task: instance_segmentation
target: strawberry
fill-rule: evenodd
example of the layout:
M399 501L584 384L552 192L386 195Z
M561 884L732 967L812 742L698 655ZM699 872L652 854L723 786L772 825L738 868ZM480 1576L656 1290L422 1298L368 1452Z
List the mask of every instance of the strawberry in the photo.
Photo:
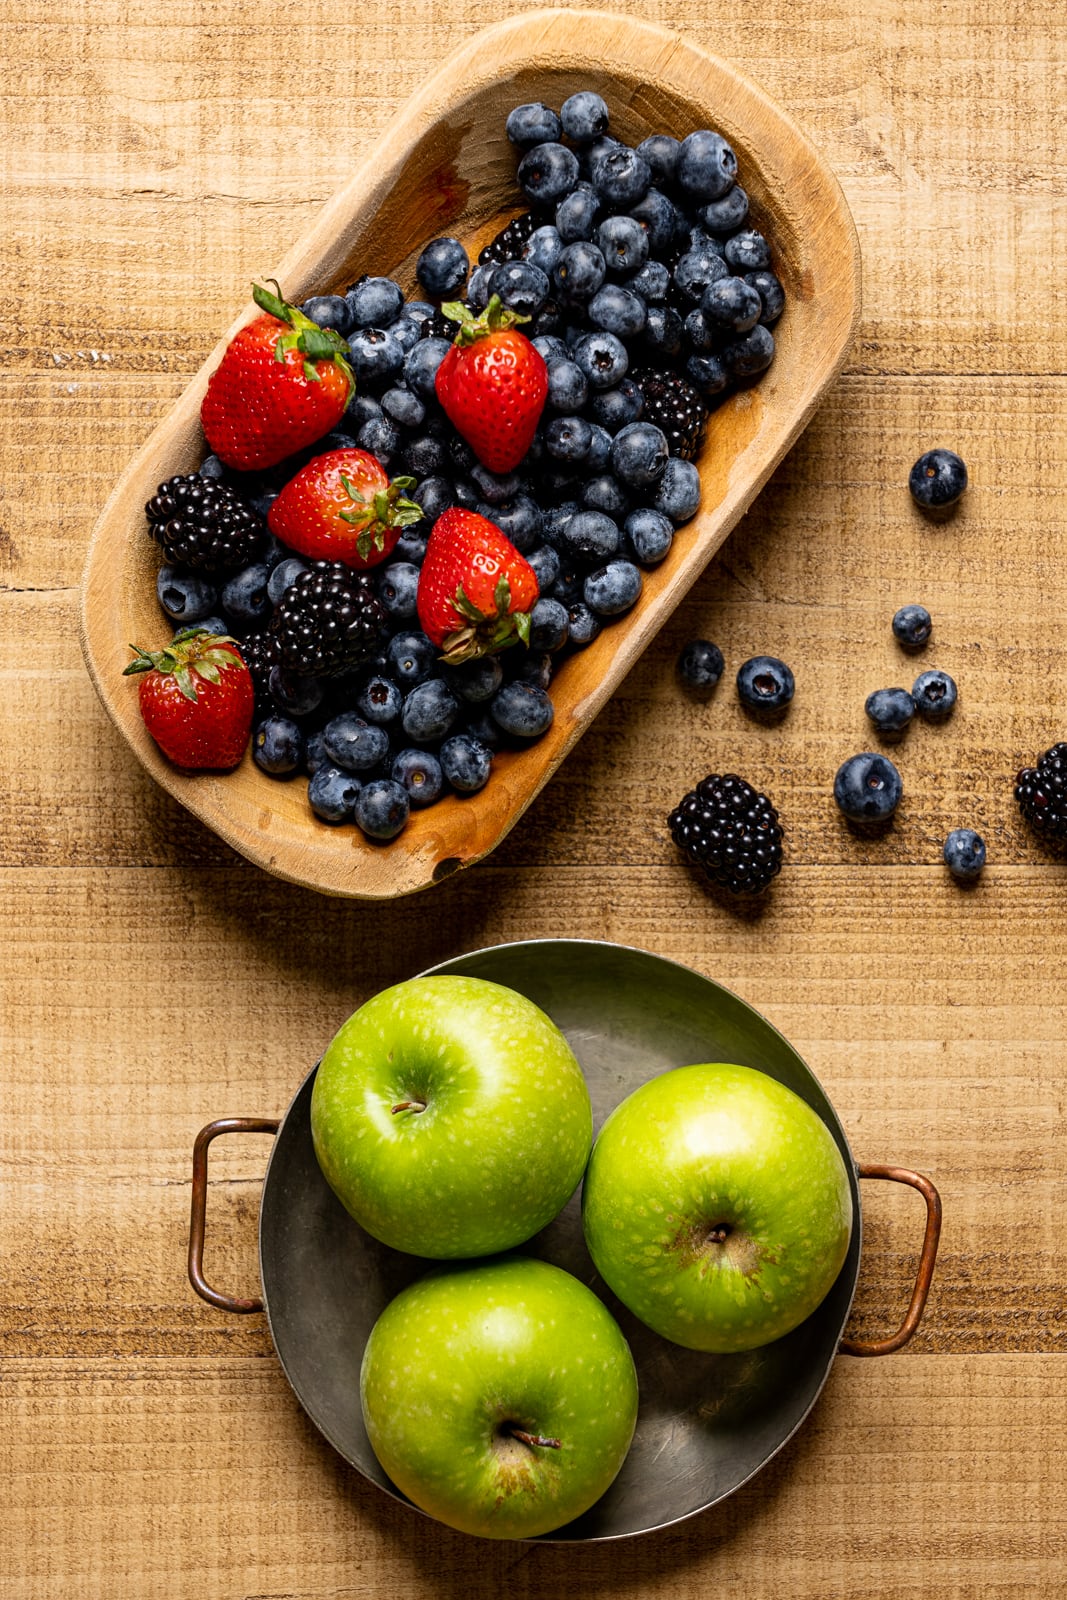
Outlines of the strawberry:
M292 549L310 558L341 562L357 571L377 565L392 552L403 527L422 519L422 509L403 494L415 484L414 478L400 476L391 483L382 465L373 455L359 448L342 448L314 457L284 486L267 514L270 531Z
M124 675L140 674L139 705L146 728L168 758L180 767L223 769L234 767L240 760L248 741L253 716L254 694L252 678L235 641L228 636L209 634L195 626L180 631L166 648L152 653L131 645L137 656L124 670Z
M431 532L419 576L416 605L420 622L430 641L443 648L443 659L451 665L500 650L520 640L529 643L530 611L540 594L536 577L529 563L490 520L464 508L451 508L438 517Z
M529 449L547 397L548 381L545 360L515 324L530 320L502 305L499 297L493 294L483 315L474 319L460 302L442 305L444 315L462 325L438 370L435 382L437 396L451 422L489 470L503 474L514 469Z
M209 383L201 408L201 424L211 450L227 465L244 471L271 466L326 434L341 420L355 385L346 343L334 329L323 329L277 295L254 284L253 299L266 314L254 320L234 335Z

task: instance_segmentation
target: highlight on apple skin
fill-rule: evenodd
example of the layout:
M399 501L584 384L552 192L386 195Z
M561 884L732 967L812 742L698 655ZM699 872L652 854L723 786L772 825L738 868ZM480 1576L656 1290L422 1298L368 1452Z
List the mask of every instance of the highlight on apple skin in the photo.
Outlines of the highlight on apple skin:
M852 1227L851 1189L844 1161L829 1128L802 1099L770 1076L749 1067L718 1063L678 1067L644 1083L610 1114L595 1143L583 1186L583 1225L587 1245L603 1280L636 1316L665 1338L693 1350L722 1353L753 1350L785 1335L807 1318L828 1294L846 1258Z
M373 1327L362 1360L360 1391L365 1426L377 1459L396 1487L424 1512L459 1531L496 1539L528 1539L560 1528L585 1512L605 1493L623 1465L633 1437L638 1407L637 1377L629 1347L611 1313L591 1290L564 1270L540 1259L510 1257L438 1268L390 1301Z
M579 1185L592 1143L592 1112L585 1077L561 1030L531 1000L504 985L457 975L430 975L396 985L369 999L341 1028L322 1057L312 1091L311 1128L315 1152L327 1182L356 1221L384 1245L434 1260L478 1257L511 1249L532 1237L558 1214Z

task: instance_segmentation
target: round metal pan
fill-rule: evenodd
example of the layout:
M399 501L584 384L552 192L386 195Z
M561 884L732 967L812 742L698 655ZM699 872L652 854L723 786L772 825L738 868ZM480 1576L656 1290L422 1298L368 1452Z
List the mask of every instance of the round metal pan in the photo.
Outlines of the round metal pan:
M629 947L586 940L540 940L493 947L456 958L431 970L487 978L523 992L561 1027L587 1075L597 1130L612 1108L643 1081L670 1068L702 1061L729 1061L758 1068L791 1088L823 1118L841 1150L850 1176L855 1224L847 1259L831 1292L812 1316L785 1338L752 1353L725 1356L696 1353L670 1344L640 1324L600 1282L583 1242L578 1197L523 1250L566 1268L601 1293L630 1342L639 1374L641 1401L634 1443L617 1480L590 1512L547 1537L553 1541L606 1540L660 1529L713 1505L757 1473L800 1426L818 1397L839 1349L869 1356L900 1348L918 1324L932 1275L940 1221L940 1202L930 1180L902 1168L856 1166L840 1122L817 1080L787 1040L751 1007L716 983L672 961ZM426 1270L427 1262L391 1251L366 1235L343 1209L321 1175L312 1146L309 1115L313 1070L282 1120L224 1118L203 1128L196 1145L189 1269L193 1286L210 1303L233 1312L265 1309L278 1357L299 1400L323 1435L351 1465L399 1499L370 1448L361 1416L358 1379L364 1346L378 1314L399 1290ZM912 1303L897 1333L873 1344L842 1340L859 1272L862 1242L859 1176L889 1177L918 1187L927 1200L927 1226ZM208 1145L220 1132L278 1130L263 1184L259 1236L262 1300L238 1300L209 1286L202 1274Z

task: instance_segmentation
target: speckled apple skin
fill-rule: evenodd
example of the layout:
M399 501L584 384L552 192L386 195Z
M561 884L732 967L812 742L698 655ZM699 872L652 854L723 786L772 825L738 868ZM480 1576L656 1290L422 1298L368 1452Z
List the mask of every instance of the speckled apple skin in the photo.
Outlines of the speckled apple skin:
M852 1228L851 1190L844 1162L831 1133L814 1111L789 1089L756 1069L729 1064L696 1064L664 1073L642 1085L613 1111L597 1138L583 1185L583 1224L587 1245L604 1280L631 1311L655 1331L686 1348L727 1354L757 1348L785 1335L810 1315L830 1290L844 1262ZM709 1237L719 1223L728 1236L721 1242Z
M367 1343L361 1369L361 1399L368 1436L381 1465L396 1486L424 1511L462 1532L498 1539L528 1538L554 1530L582 1514L605 1492L620 1470L634 1434L638 1403L637 1377L628 1345L612 1315L593 1292L561 1268L539 1260L514 1257L442 1269L402 1291L378 1318ZM558 1446L530 1445L511 1436L508 1423L557 1442Z
M563 1034L537 1006L513 990L485 980L449 975L416 978L377 994L342 1026L320 1062L312 1094L311 1127L316 1156L328 1183L356 1221L381 1242L408 1253L439 1259L479 1256L505 1251L528 1239L556 1216L578 1186L592 1143L592 1110L584 1075ZM410 1101L425 1101L424 1111L392 1109Z

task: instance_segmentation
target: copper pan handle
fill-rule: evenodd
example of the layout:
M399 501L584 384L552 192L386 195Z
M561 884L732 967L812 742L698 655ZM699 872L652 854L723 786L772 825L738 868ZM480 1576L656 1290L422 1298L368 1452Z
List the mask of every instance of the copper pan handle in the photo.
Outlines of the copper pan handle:
M203 1271L208 1175L208 1148L213 1139L224 1133L278 1133L280 1119L258 1118L221 1118L210 1123L200 1130L194 1144L188 1260L188 1275L193 1288L206 1301L219 1309L235 1313L249 1313L263 1310L263 1300L260 1296L245 1298L228 1295L211 1287L206 1281Z
M908 1169L883 1164L861 1164L857 1168L859 1178L883 1179L905 1184L918 1190L924 1197L927 1209L926 1227L910 1303L903 1320L894 1334L880 1340L863 1340L843 1337L839 1347L842 1352L857 1356L879 1356L892 1353L907 1343L918 1327L924 1311L932 1281L941 1228L942 1208L940 1197L932 1181L924 1175Z

